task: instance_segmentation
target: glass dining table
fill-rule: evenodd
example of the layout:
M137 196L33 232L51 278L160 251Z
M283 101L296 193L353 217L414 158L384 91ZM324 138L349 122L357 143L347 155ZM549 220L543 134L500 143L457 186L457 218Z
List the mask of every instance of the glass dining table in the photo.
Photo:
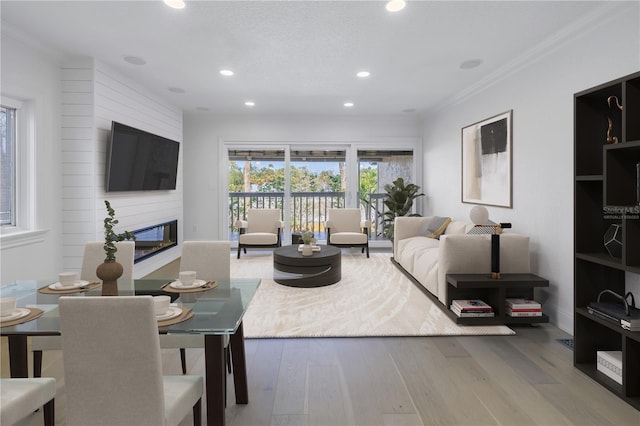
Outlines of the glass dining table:
M242 318L260 283L260 278L234 278L218 282L215 288L194 292L177 293L173 288L167 288L170 279L156 279L118 280L118 295L170 295L174 305L190 309L194 314L184 321L158 328L160 334L189 335L203 335L203 342L205 358L206 416L208 425L225 425L226 371L224 351L224 337L229 335L236 400L236 404L248 404L247 375ZM51 336L60 335L58 307L58 299L61 295L81 297L101 295L101 286L71 294L48 294L41 292L56 280L21 280L0 285L0 297L17 297L17 308L33 308L43 311L38 318L19 324L0 327L0 336L8 337L9 360L11 377L28 377L28 336Z

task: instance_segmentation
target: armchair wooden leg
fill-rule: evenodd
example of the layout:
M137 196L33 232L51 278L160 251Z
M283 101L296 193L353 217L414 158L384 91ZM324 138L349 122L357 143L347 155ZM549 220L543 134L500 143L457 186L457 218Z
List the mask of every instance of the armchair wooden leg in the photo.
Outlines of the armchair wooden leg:
M367 258L371 257L369 255L369 247L367 244L366 249L366 254Z
M239 243L237 253L237 259L239 259L241 254L241 247Z

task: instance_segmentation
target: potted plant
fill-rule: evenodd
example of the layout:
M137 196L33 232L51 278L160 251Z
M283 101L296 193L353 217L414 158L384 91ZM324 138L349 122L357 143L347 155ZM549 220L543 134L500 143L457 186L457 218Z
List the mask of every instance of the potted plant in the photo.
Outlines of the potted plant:
M302 254L304 256L308 256L312 255L313 251L312 247L311 246L316 240L313 232L311 231L305 230L301 232L301 239L303 243Z
M116 234L113 227L119 223L115 216L115 211L111 206L109 201L105 199L105 204L107 211L107 216L104 220L104 229L105 241L104 248L106 256L104 262L97 267L96 274L103 282L102 287L102 295L117 295L117 280L123 273L123 268L121 264L116 261L116 256L117 248L115 243L119 241L130 240L135 240L134 234L128 230L121 234Z
M386 193L383 202L386 208L383 216L384 232L384 236L393 242L394 232L394 222L396 217L403 216L422 216L416 213L412 213L413 204L415 199L426 194L420 192L420 186L411 183L405 184L403 178L399 177L391 184L385 184L384 189Z

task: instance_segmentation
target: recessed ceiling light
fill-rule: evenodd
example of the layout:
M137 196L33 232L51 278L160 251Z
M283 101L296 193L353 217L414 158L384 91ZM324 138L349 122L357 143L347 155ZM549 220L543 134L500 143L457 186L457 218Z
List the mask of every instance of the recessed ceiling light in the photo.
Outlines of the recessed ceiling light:
M243 104L245 104L245 106L251 107L255 106L255 102L251 101L247 101Z
M462 62L460 66L461 69L471 69L477 67L483 63L484 62L480 59L473 59Z
M185 90L181 88L177 87L170 87L167 89L171 92L176 93L185 93Z
M146 61L140 57L128 55L123 57L124 61L130 64L137 65L145 65Z
M406 5L406 4L405 0L390 0L392 1L388 1L385 7L386 7L387 11L392 12L397 12L403 9Z
M164 3L168 6L175 9L183 9L185 6L185 2L182 0L164 0Z
M350 108L354 106L354 103L352 102L345 102L344 105L344 107Z
M233 76L234 74L235 73L231 70L223 69L224 70L220 70L220 74L224 76Z
M360 78L365 78L370 76L370 72L368 71L361 71L357 72L356 76Z

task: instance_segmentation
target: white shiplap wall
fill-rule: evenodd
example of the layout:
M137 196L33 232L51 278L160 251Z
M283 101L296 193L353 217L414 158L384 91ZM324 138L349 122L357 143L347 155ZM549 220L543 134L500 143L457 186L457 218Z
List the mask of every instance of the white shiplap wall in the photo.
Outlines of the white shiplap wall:
M182 241L183 206L182 179L182 146L180 151L177 190L157 191L105 192L105 171L106 149L112 120L171 139L182 142L182 114L180 110L155 96L140 85L101 62L88 59L71 61L63 70L63 195L65 199L64 216L64 255L65 270L80 270L83 248L85 241L102 240L103 234L102 221L106 215L104 200L108 199L115 210L119 224L116 231L133 230L177 219L180 245ZM144 276L178 257L181 250L178 246L136 264L134 271L134 277Z

